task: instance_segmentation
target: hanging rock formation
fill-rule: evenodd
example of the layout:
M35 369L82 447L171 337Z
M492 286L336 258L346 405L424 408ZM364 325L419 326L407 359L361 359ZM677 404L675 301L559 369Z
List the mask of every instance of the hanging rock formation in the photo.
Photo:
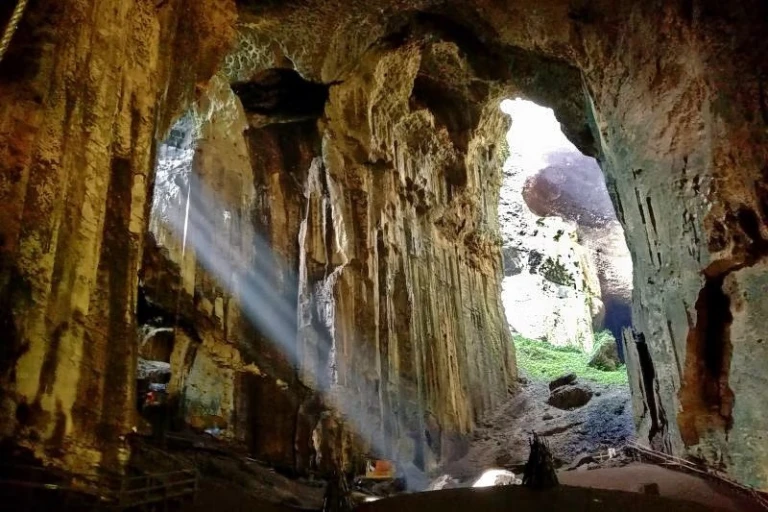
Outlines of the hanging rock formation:
M174 262L143 269L144 303L153 318L180 311L171 361L186 416L203 424L218 415L257 452L298 465L306 450L296 439L316 439L324 458L348 459L350 423L376 424L376 433L357 428L382 451L401 452L418 467L461 446L460 438L477 416L501 401L514 374L514 362L498 301L501 267L496 210L499 182L499 145L505 126L496 106L501 98L521 95L554 109L568 137L586 154L598 156L634 262L633 318L637 332L625 339L640 435L662 450L697 457L748 484L768 489L766 330L768 103L766 99L768 7L760 0L654 2L551 0L532 2L405 0L240 1L237 46L219 77L241 94L248 126L243 142L207 156L206 141L192 150L191 181L206 185L225 208L206 207L206 195L191 197L187 227L207 228L205 242L191 250L154 230L155 246L145 233L153 150L196 87L211 78L227 44L233 5L227 2L34 1L10 52L0 64L0 300L4 340L0 362L3 410L0 433L52 460L83 471L96 463L111 465L124 458L117 437L133 419L131 381L139 348L133 305L139 302L139 261ZM251 311L243 291L264 283L302 314L292 317L276 298ZM318 389L353 412L339 419L310 398ZM175 273L175 304L161 306L170 287L151 293L151 280ZM261 315L267 307L277 324L256 328L242 318ZM284 358L272 343L291 330L297 335ZM288 103L281 85L306 93L306 103ZM240 286L230 290L221 275L234 265ZM272 270L270 280L254 278L256 260ZM215 183L226 176L242 176L238 184ZM194 214L214 209L216 218Z
M210 111L198 108L175 126L175 134L161 147L151 228L158 257L146 258L142 284L147 301L163 312L178 309L196 341L174 346L171 393L179 397L184 421L198 427L225 426L225 434L247 444L260 459L306 471L311 457L350 464L353 459L340 451L356 442L358 452L369 450L421 468L461 453L465 437L480 416L502 403L515 377L514 357L499 298L501 263L495 220L501 162L496 139L505 121L486 91L479 91L476 106L465 89L455 99L466 102L460 119L429 106L436 98L430 80L447 79L467 66L454 44L440 43L423 47L417 44L374 52L363 60L359 71L317 96L326 111L318 124L317 104L300 105L279 99L292 91L319 90L285 72L258 73L252 81L234 86L239 98L217 77L209 97ZM267 330L276 319L248 313L266 302L281 304L288 311L285 329ZM346 426L340 434L319 415L321 405L335 409ZM213 223L212 239L197 245L204 223ZM249 288L251 274L260 274L271 286ZM242 265L254 267L230 282L224 277ZM466 87L468 76L455 76L457 88ZM266 336L254 335L247 322L253 322ZM211 246L226 248L210 257ZM175 277L164 268L179 269Z

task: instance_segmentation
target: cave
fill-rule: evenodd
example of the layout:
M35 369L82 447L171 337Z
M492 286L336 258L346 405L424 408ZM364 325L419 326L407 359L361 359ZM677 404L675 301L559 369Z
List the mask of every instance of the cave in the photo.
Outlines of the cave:
M427 489L435 477L470 485L481 463L520 473L532 429L550 440L562 481L592 472L571 432L611 425L599 453L629 444L749 491L752 500L768 490L768 423L765 417L768 220L768 102L766 98L768 6L761 0L595 1L289 0L161 0L24 0L0 6L0 245L0 451L5 461L44 472L79 498L113 486L113 477L189 470L221 491L199 496L222 509L226 499L251 503L255 487L266 481L278 506L318 510L324 489L305 482L353 480L369 468L397 469L398 492ZM630 401L611 407L604 391L565 378L542 384L531 394L519 361L533 352L519 334L532 315L519 306L505 312L504 299L522 274L555 284L551 296L577 298L579 328L529 337L569 339L586 348L596 330L609 330L617 343ZM506 136L511 122L499 105L518 98L548 109L572 148L551 153L530 175L513 175L519 195L512 207L502 197L511 177L507 158L531 148ZM169 407L168 437L154 445L139 410L141 373L149 360L160 364ZM627 244L620 261L631 269L631 282L607 293L613 275L604 269L589 277L576 260L607 261L613 242ZM560 257L531 241L541 234L551 247L571 240L585 250ZM567 420L588 404L607 404L600 414ZM477 458L478 446L487 440L505 449ZM524 206L530 223L504 224ZM708 506L719 499L702 490L697 500ZM452 488L442 499L467 496ZM588 161L589 173L569 172Z

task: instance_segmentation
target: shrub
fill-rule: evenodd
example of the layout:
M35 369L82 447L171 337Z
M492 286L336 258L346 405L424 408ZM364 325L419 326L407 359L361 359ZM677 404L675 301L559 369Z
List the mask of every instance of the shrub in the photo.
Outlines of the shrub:
M595 333L593 349L588 363L590 367L605 371L616 371L620 365L616 340L612 333L608 330L604 330Z

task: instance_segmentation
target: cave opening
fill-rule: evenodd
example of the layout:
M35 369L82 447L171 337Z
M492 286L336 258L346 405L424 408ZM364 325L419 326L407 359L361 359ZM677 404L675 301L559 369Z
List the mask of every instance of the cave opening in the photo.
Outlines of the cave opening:
M503 242L504 274L502 298L512 332L529 339L544 340L556 346L571 346L590 353L599 337L621 339L622 330L631 326L632 262L623 231L606 187L603 174L596 160L581 153L564 135L553 111L529 101L518 98L503 101L500 108L513 120L505 139L507 150L500 200L499 216ZM623 362L623 355L618 343L619 362Z
M506 151L500 195L499 214L503 261L502 302L516 349L518 369L524 380L522 395L535 398L522 405L533 408L527 415L526 429L541 432L552 439L557 453L564 454L603 445L617 445L634 436L635 428L630 415L630 397L621 339L625 329L631 328L632 260L598 161L580 152L563 133L553 110L524 99L505 99L499 107L512 121L505 138ZM538 411L536 397L546 400L552 410ZM610 427L599 418L609 418ZM574 430L571 424L580 424L582 428Z
M633 411L638 442L678 458L692 458L758 490L768 487L763 380L768 208L766 2L566 2L267 0L121 2L117 0L17 0L0 6L0 322L7 340L0 352L0 453L7 441L33 455L36 464L73 473L79 482L106 483L106 475L179 469L180 458L140 465L145 399L163 390L177 401L157 414L159 428L172 416L189 437L242 449L231 459L251 472L253 459L291 475L310 476L359 471L364 457L389 458L419 478L453 463L495 464L517 472L532 430L550 441L563 466L631 438ZM530 123L525 111L541 108L511 99L502 107L515 121L503 149L501 99L518 94L552 108ZM228 483L260 480L205 461L200 467ZM271 493L310 510L310 489ZM583 156L559 133L549 139L541 127L558 123ZM630 408L624 388L624 348L633 398ZM463 485L478 467L453 467Z

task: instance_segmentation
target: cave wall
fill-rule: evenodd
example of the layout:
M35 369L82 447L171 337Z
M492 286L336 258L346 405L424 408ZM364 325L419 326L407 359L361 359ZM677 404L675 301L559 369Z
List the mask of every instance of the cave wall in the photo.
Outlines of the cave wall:
M333 384L338 384L339 400L360 413L362 428L377 427L370 437L375 446L413 461L417 458L411 438L425 445L426 463L454 456L462 449L458 436L468 433L478 419L504 401L516 375L513 351L499 298L501 273L500 240L496 223L501 159L498 134L503 132L504 120L490 91L470 92L467 77L452 74L468 73L466 63L451 42L423 45L415 44L367 54L357 69L331 90L323 128L323 160L333 207L335 250L307 256L325 266L325 280L336 279ZM452 91L434 90L432 80L454 81ZM430 423L438 425L438 438L425 439ZM461 110L452 113L442 110L453 101ZM316 247L310 240L304 247Z
M634 259L634 320L648 348L658 402L664 421L657 432L640 430L653 444L673 453L691 455L759 489L768 486L766 468L766 422L744 412L767 402L762 389L766 378L761 352L764 327L741 315L737 321L739 299L761 284L755 272L761 265L766 216L761 202L766 156L765 105L762 82L765 69L756 35L766 27L765 4L731 2L715 6L707 2L667 6L659 12L637 7L631 11L633 31L617 40L616 52L624 56L602 64L600 73L609 80L589 85L603 149L603 163ZM760 308L761 300L755 300L750 308ZM622 86L622 75L630 78Z
M646 342L664 425L653 433L653 445L673 453L697 457L747 483L767 488L765 422L748 411L764 404L763 327L751 317L761 301L737 311L745 296L753 296L764 255L766 214L764 206L766 147L765 53L766 5L760 1L586 2L555 0L536 4L484 0L468 3L415 0L402 3L335 1L294 4L280 8L243 1L241 43L251 49L279 46L279 58L287 58L308 78L329 82L343 76L371 46L388 36L395 40L422 30L437 38L454 36L479 65L502 55L490 77L533 101L553 107L568 136L585 153L599 156L634 262L633 318L638 332ZM239 62L241 71L275 62L276 52L249 52ZM641 439L651 437L642 411L638 417ZM561 80L539 80L548 74Z
M117 468L128 454L117 437L129 431L133 423L136 352L134 313L138 270L141 258L153 169L155 141L186 102L193 101L196 83L201 85L212 75L232 42L234 2L200 1L191 6L176 0L160 6L144 1L44 0L31 2L0 68L0 319L4 335L0 365L1 400L0 435L32 450L37 456L86 473L98 466ZM0 9L0 23L5 26L12 4Z
M319 327L333 325L324 337L297 326L296 356L319 349L340 363L329 372L329 383L342 382L352 391L364 372L380 381L372 415L385 415L383 442L411 429L410 409L397 401L411 396L414 386L437 417L422 421L459 432L471 427L471 418L494 404L512 374L494 278L495 167L492 148L504 131L487 109L495 86L499 97L519 94L554 108L565 132L583 152L599 156L634 262L635 390L641 437L674 454L693 455L751 485L767 488L763 303L767 208L766 4L760 0L439 2L435 0L239 2L238 50L227 58L227 78L246 83L261 71L284 66L298 70L304 79L332 84L319 149L307 148L296 168L305 174L292 189L294 155L273 146L271 173L251 167L269 202L255 202L255 213L273 209L271 199L282 201L283 213L256 224L283 257L325 288L303 296L320 316ZM130 386L136 357L135 304L155 143L192 97L196 85L210 78L229 39L233 4L213 2L34 1L0 69L0 320L8 339L0 357L3 413L0 432L39 454L81 471L99 463L113 465L124 456L117 438L133 421ZM290 365L242 323L216 341L235 348L247 367L259 358L303 397L299 378L291 378ZM270 397L277 380L262 379L254 370L233 372L233 423L248 437L248 424L260 421L261 410L249 397ZM226 295L196 272L197 258L177 260L179 276L194 272L189 309L208 311L212 322L224 315ZM401 360L401 331L415 341L423 366L415 371L389 372ZM281 457L299 458L281 437L271 448ZM314 219L333 218L324 244ZM655 407L663 420L652 433L645 419ZM302 289L276 277L277 289L289 295ZM342 436L326 414L322 431ZM193 339L197 324L185 326Z
M249 449L260 458L276 466L293 469L299 457L305 470L310 443L295 446L295 429L311 430L317 420L311 413L299 419L298 408L312 399L294 371L297 284L287 269L298 268L295 256L296 238L287 236L286 225L274 226L283 245L293 249L294 260L273 266L278 244L269 244L262 226L265 217L284 206L277 195L270 196L266 187L276 176L285 155L305 175L314 156L312 138L299 131L283 140L278 124L253 156L246 115L225 76L215 75L205 95L177 122L158 151L156 182L149 226L151 235L140 274L142 296L147 305L142 322L174 330L169 395L178 428L185 424L199 431L220 428L220 437ZM285 339L270 341L267 334L257 331L260 310L270 310L269 303L292 303L290 326L292 347L281 346ZM292 201L294 233L298 231L301 191L286 170L284 178ZM254 287L258 278L266 280L268 287Z
M423 80L441 64L459 72L465 64L452 43L422 47L418 45L372 51L342 82L330 88L320 119L314 107L300 112L294 102L286 113L282 96L298 83L289 73L261 73L248 87L236 85L240 100L218 76L208 95L209 110L197 109L176 124L177 133L161 147L151 227L157 246L145 255L142 285L146 298L162 311L181 310L182 322L167 314L165 322L176 323L177 341L172 359L171 393L179 402L182 419L196 428L224 425L224 436L246 444L255 457L296 470L331 469L336 460L349 469L363 452L393 457L404 465L425 467L461 454L474 422L503 402L516 377L514 355L499 298L501 263L496 212L500 179L501 147L497 139L506 122L485 88L457 119L429 109L436 93ZM229 283L202 253L210 245L225 248L215 254L228 267L253 266L271 285L256 292L289 312L285 332L268 332L268 319L248 314L248 302L259 298L245 292L248 270ZM231 216L202 247L195 244L194 218L201 214L219 220L225 207ZM203 191L216 198L209 207L190 201L187 243L170 218L184 216L190 183L193 196ZM220 315L209 305L220 299L231 313ZM466 87L467 76L459 76L457 86ZM466 102L469 90L456 96Z

